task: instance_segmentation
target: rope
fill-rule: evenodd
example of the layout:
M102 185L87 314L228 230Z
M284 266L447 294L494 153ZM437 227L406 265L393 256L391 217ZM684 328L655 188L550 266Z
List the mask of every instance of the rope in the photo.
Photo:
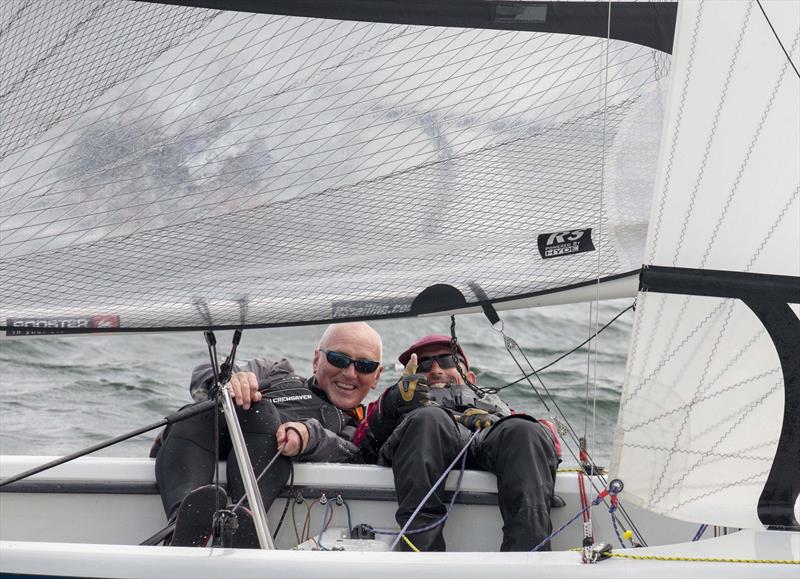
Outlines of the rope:
M580 499L581 507L584 508L588 506L588 498L585 487L584 482L584 473L580 472L578 474L579 495ZM589 522L590 518L586 512L583 518L584 522Z
M585 469L581 468L559 468L556 473L568 473L572 472L579 473L585 473ZM603 474L607 474L608 470L604 468L599 468L597 472L602 472Z
M456 367L465 385L467 385L479 398L483 398L487 394L484 390L473 384L464 371L458 357L458 339L456 335L456 326L455 315L451 315L451 322L450 329L451 337L450 346L453 357L456 362Z
M220 423L219 419L221 402L220 395L219 369L216 348L216 340L213 331L209 330L203 333L207 344L214 384L213 392L213 396L216 403L217 409L214 413L214 481L218 489L221 488L219 464L220 460ZM220 511L220 504L219 493L217 493L215 499L215 513Z
M613 529L620 544L623 549L626 548L623 538L620 532L616 514L617 507L614 505L609 509L609 513L611 517Z
M700 539L707 529L708 525L706 524L702 524L699 528L692 540L692 542L696 542Z
M583 439L586 439L588 431L588 418L589 414L590 392L591 357L591 348L587 348L586 353L587 354L586 361L586 394L584 412L584 422ZM593 306L594 302L589 302L589 323L588 325L591 332L592 327L593 311Z
M298 525L296 517L295 508L298 504L304 504L307 510L309 509L308 503L300 494L292 501L291 508L291 512L292 522L295 534L297 544L301 543L305 539L302 539L300 533L298 533Z
M284 445L279 446L275 454L261 472L256 479L256 483L260 482L261 479L272 466L280 456L286 444L282 444ZM231 509L234 510L243 504L243 503L246 498L246 493L239 500Z
M322 526L317 537L316 542L320 550L325 551L330 550L323 546L321 540L322 536L329 526L333 518L333 501L329 500L326 505L326 509L322 520Z
M790 55L783 44L779 36L775 30L773 25L762 5L760 0L756 0L757 3L763 15L774 35L776 40L786 56L789 63L792 67L796 75L800 78L800 73L795 65Z
M407 545L411 548L413 552L420 552L420 550L408 539L406 535L402 535L402 538Z
M477 428L470 438L458 454L433 485L426 495L422 499L391 545L390 550L394 550L402 537L406 534L410 525L421 509L439 485L443 482L445 478L455 465L465 454L472 442L482 430Z
M604 45L604 52L605 60L603 68L602 95L602 137L600 167L599 205L597 215L604 215L604 199L606 180L605 170L607 161L608 122L608 96L611 29L612 15L612 1L608 0L607 5L607 33ZM601 217L597 222L596 269L595 297L594 304L590 304L590 320L596 331L599 325L601 262L604 247L603 240L603 221ZM596 439L597 380L597 372L599 353L599 339L593 342L593 358L592 354L592 348L587 348L587 399L589 393L590 383L589 366L593 367L591 379L593 388L592 407L592 445ZM592 466L592 473L596 467L594 461L589 457L588 448L585 448L585 455ZM584 439L587 434L584 430Z
M286 445L286 442L277 448L277 452L275 454L261 472L256 479L256 483L260 482L261 479L281 455ZM304 450L303 445L303 439L301 433L295 428L289 425L286 430L295 432L298 436L301 442L301 452ZM246 496L244 494L234 506L233 509L241 506ZM292 468L292 478L294 473Z
M311 513L313 509L320 501L320 499L316 499L310 503L307 503L306 506L307 511L306 514L301 532L302 541L305 541L311 538Z
M294 488L294 465L293 461L290 461L290 478L288 486L289 488L289 495L286 500L286 502L277 526L274 533L273 537L273 541L275 541L281 529L287 514L290 505L290 501L295 501L294 497L292 496Z
M610 482L608 487L600 492L594 500L579 511L559 528L544 539L530 551L535 553L545 546L549 541L560 533L592 507L600 504L606 497L610 495L614 497L622 490L623 486L621 481L615 479Z
M507 350L515 363L524 374L523 379L527 379L529 384L542 402L545 408L551 415L562 435L571 434L574 442L580 447L580 439L571 424L540 376L539 371L535 369L517 342L505 334L504 329L498 330L503 338ZM555 417L529 376L535 376L539 382L561 418ZM622 505L620 504L619 509L630 528L635 532L643 546L647 546L643 536ZM608 483L587 450L586 459L592 467L592 472L597 473L602 484ZM533 373L528 375L511 350L513 346L518 350ZM598 334L626 311L635 307L635 303L622 311L594 335ZM577 463L583 462L575 454L569 444L564 444ZM591 478L590 482L595 490L599 490Z
M573 522L583 515L584 512L594 505L594 500L593 503L582 509L571 518L554 532L552 533L536 546L532 549L532 553L538 551L549 541L561 532Z
M348 533L352 532L353 526L352 521L352 517L350 508L348 504L344 499L342 496L342 503L344 506L346 510L347 517L348 523Z
M525 374L520 378L514 381L498 387L482 389L487 393L496 393L506 388L517 384L533 376L537 373L545 370L554 365L581 348L596 337L613 323L620 317L629 310L634 309L634 305L632 304L621 311L610 320L596 332L585 340L569 351L565 353L543 366L537 369L532 374Z
M585 488L584 481L585 473L578 473L578 480L580 501L583 511L583 545L582 560L585 564L591 561L591 550L594 543L594 538L591 517L591 511L589 507L588 495Z
M407 531L404 535L396 531L371 528L375 534L398 535L415 551L420 552L410 541L406 535L418 534L432 529L444 523L448 517L454 505L456 499L461 487L466 466L466 454L463 455L459 474L453 494L444 514L440 519L422 527Z
M449 503L443 516L436 521L425 526L412 530L407 531L405 535L401 535L406 543L411 544L406 535L411 535L421 533L432 529L444 523L448 517L454 505L456 499L460 491L466 465L466 454L462 457L462 461L457 481ZM400 535L398 531L379 529L372 528L372 531L377 534L394 535ZM416 546L412 546L412 550L416 550Z
M608 554L612 557L625 558L637 560L679 561L689 562L735 563L754 564L777 564L800 565L800 560L770 560L748 559L722 558L698 557L669 556L647 555L639 555L616 553L613 552Z

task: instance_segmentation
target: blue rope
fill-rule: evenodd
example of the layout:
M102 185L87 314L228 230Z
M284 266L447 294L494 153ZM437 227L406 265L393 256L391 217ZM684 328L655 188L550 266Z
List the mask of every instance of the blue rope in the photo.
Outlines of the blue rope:
M329 510L332 511L332 501L329 500L326 505L326 509L323 515L322 524L319 534L317 538L317 543L321 551L327 551L328 549L323 546L321 542L321 538L327 526L326 522L328 518Z
M405 535L409 527L421 509L436 489L443 481L461 457L466 458L466 451L476 437L482 430L477 428L470 438L455 458L442 474L423 498L417 507L403 527L391 545L390 550L394 550L403 535ZM417 532L422 532L418 528Z
M459 474L453 494L444 514L440 519L423 527L405 532L406 535L412 535L424 532L432 529L444 523L448 517L453 507L460 490L465 470L467 454L463 454ZM378 529L372 528L372 531L377 534L392 535L399 535L402 533L394 530ZM445 472L446 474L452 468L452 464ZM467 446L472 442L473 435Z
M621 546L625 550L626 546L620 533L617 519L616 514L617 507L612 505L609 509L609 514L610 512L613 527L618 540Z
M591 503L582 509L578 512L570 519L558 529L547 537L531 550L531 552L535 552L540 550L545 544L562 531L579 517L593 506L600 503L593 501Z
M699 540L705 532L707 530L708 526L707 524L701 524L699 528L692 540L692 542L695 542Z
M348 533L352 532L353 527L352 523L351 512L350 508L346 501L342 498L343 505L345 506L347 515L348 525Z
M604 495L599 495L586 506L579 511L570 519L555 531L548 536L530 551L533 552L537 552L544 546L554 537L563 531L568 526L581 516L593 506L599 505L605 498L609 494L618 494L615 492L610 492Z

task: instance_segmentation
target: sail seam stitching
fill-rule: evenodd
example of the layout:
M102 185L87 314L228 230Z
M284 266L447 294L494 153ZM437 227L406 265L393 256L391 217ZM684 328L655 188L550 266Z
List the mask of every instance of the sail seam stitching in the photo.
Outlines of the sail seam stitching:
M689 53L687 59L687 71L684 80L679 101L678 111L669 154L664 173L664 184L661 191L655 225L655 229L648 259L648 263L652 263L655 258L655 249L660 236L662 220L666 203L667 193L670 187L673 163L675 159L678 137L683 121L683 116L693 68L698 34L703 13L704 3L701 1L693 30Z
M717 350L722 339L726 332L734 307L734 300L729 300L726 305L727 313L723 321L720 331L718 332L710 353L706 358L706 363L704 367L703 372L696 384L690 405L693 406L699 398L700 394L710 386L705 383L705 378ZM693 411L685 412L680 426L676 429L672 444L673 454L669 457L665 463L658 483L653 491L654 494L660 490L661 486L665 479L667 471L674 457L674 452L678 447L681 437L685 430L686 425ZM653 501L657 502L667 494L676 485L673 485L660 493ZM691 467L678 482L682 481L689 473L693 469ZM721 442L721 438L712 448Z
M757 143L761 136L764 125L773 105L779 89L786 75L781 71L770 95L767 105L762 113L754 136L750 143L743 159L741 163L732 187L724 205L723 210L719 216L714 228L710 236L710 240L707 245L706 250L700 263L700 269L704 266L712 249L712 244L715 239L731 205L734 197L738 192L742 177ZM795 39L795 45L800 37L799 33Z
M742 21L732 57L730 61L715 112L712 124L706 141L702 159L700 163L697 176L691 192L688 205L681 220L682 226L673 256L672 265L676 266L684 243L690 220L694 214L694 207L703 181L705 177L705 172L711 152L711 147L716 137L721 115L727 101L731 81L738 62L745 33L749 20L752 7L752 3L748 3L746 12Z
M693 404L697 404L709 401L721 395L739 387L743 386L780 371L779 369L772 369L725 387L721 390L702 396L696 400L683 404L663 413L624 429L627 433L667 417L679 411L691 408Z

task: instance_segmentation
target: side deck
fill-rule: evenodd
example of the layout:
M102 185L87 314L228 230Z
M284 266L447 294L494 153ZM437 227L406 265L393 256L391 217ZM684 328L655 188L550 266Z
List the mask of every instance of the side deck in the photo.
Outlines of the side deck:
M136 545L163 527L166 522L155 482L153 460L146 458L117 458L90 457L77 460L6 487L0 491L0 540L24 541L79 542L103 544ZM288 501L289 506L276 539L276 547L290 549L309 536L315 536L325 527L346 529L357 524L366 524L378 529L397 530L394 513L397 506L391 469L367 465L311 464L295 464L294 482L270 508L268 516L270 528L274 534ZM444 529L449 551L498 551L502 524L497 505L496 479L491 473L466 470L456 503ZM649 546L690 541L698 526L624 505L624 493L620 501ZM552 528L557 529L581 509L577 472L559 472L556 483L556 493L566 504L551 510ZM0 477L4 478L48 461L51 457L19 456L1 456ZM619 545L606 508L601 505L593 510L595 540ZM581 545L583 530L579 520L553 540L553 550L566 550ZM455 487L458 473L452 473L445 487L451 492ZM596 476L591 481L600 490L602 484ZM595 497L587 476L587 490ZM333 518L326 526L326 519L331 513ZM329 507L320 501L331 500Z

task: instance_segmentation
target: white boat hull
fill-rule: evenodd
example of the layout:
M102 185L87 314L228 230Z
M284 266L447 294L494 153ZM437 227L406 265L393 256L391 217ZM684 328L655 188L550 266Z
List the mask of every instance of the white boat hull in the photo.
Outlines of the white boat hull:
M614 558L592 565L583 565L577 552L524 553L440 553L271 551L198 548L172 548L111 545L1 541L3 572L37 575L125 577L218 578L296 577L329 579L379 576L385 579L409 577L439 579L446 577L481 578L501 576L505 579L583 577L611 578L632 577L726 577L733 578L778 577L797 579L798 565L770 565L750 563L701 562L690 560L647 560ZM774 531L743 531L739 533L700 542L634 550L638 556L747 558L756 555L785 555L789 548L797 559L800 546L797 535Z
M797 577L798 565L680 561L679 557L755 560L800 560L800 534L793 532L746 531L690 543L697 526L632 508L627 510L650 547L641 549L615 550L615 554L655 555L669 560L626 559L618 556L594 565L581 565L579 553L568 550L581 544L583 526L577 521L554 539L551 553L497 553L502 531L498 508L489 502L496 498L496 480L489 473L466 471L462 487L463 502L457 502L445 528L448 553L330 552L292 550L306 518L306 505L297 505L295 521L288 515L276 539L277 551L153 547L137 545L166 524L156 487L151 459L107 458L84 458L23 481L0 495L0 572L10 574L121 577L350 577L360 575L390 577L488 577L501 571L504 577L642 576L661 577ZM353 524L366 523L376 528L395 529L392 471L381 467L325 464L298 464L295 470L295 486L309 502L318 499L323 489L330 498L340 493L350 508ZM553 528L558 528L580 509L577 473L560 472L555 490L568 504L552 510ZM593 510L595 540L618 545L608 513L602 505ZM47 461L47 457L5 457L0 457L0 476L6 477ZM325 511L319 504L311 508L309 527L313 537L321 530ZM286 501L278 498L269 511L270 528L275 529ZM348 529L346 510L336 506L331 528ZM456 481L453 475L447 483L451 489Z

